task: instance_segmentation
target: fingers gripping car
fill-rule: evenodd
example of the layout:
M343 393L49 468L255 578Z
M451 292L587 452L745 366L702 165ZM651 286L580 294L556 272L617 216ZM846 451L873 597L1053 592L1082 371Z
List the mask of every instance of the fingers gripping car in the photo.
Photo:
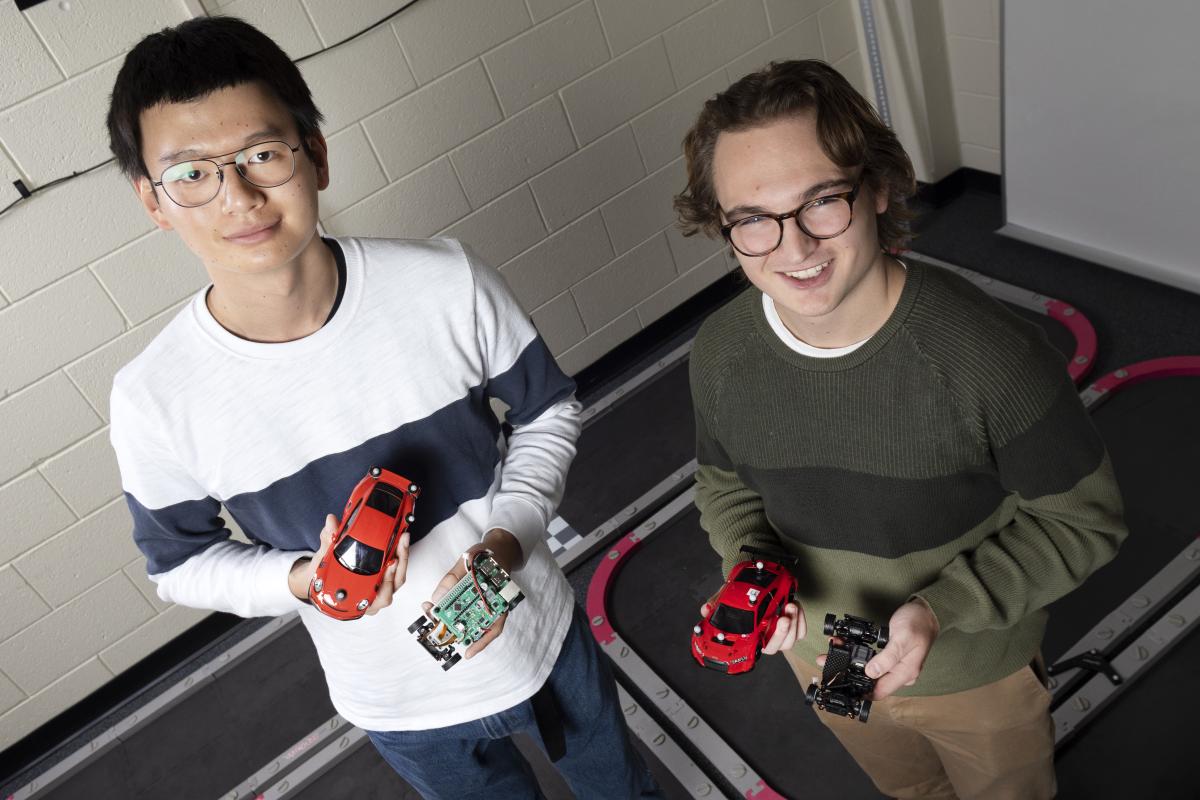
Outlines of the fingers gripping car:
M400 538L414 520L415 502L420 493L419 487L408 479L374 466L354 489L346 505L337 531L315 572L309 588L309 599L323 613L340 620L350 620L362 617L378 593L385 571L395 560Z
M462 654L456 652L455 645L467 647L481 639L501 617L516 606L525 596L509 574L494 558L489 550L473 553L469 551L463 555L466 574L431 609L432 618L421 615L407 629L434 659L440 662L443 670L448 670L461 660Z
M794 601L797 583L787 564L794 562L792 558L743 546L742 550L756 558L738 563L713 602L711 612L693 628L691 655L702 666L731 674L747 672L753 668L762 649L771 638L786 604Z
M814 705L827 712L867 722L871 706L870 696L874 688L875 680L867 676L865 670L866 664L875 654L875 648L885 648L889 638L888 625L876 626L873 622L847 614L839 621L834 614L826 614L823 630L825 635L832 636L820 683L816 677L807 689L805 700L808 705Z

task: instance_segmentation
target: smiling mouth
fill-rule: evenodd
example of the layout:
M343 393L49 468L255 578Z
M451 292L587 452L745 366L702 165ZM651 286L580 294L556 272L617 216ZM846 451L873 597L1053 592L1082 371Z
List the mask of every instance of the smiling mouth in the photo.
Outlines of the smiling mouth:
M225 237L226 239L233 240L248 239L268 232L278 226L278 221L258 228L236 233Z
M826 261L808 269L782 273L789 277L800 280L805 280L813 278L819 275L829 265L830 260Z

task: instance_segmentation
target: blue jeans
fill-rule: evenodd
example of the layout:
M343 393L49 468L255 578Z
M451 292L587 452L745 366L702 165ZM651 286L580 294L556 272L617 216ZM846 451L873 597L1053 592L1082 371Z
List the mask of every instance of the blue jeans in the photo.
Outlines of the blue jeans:
M615 800L665 797L630 742L620 708L615 685L607 660L588 630L586 617L577 605L559 655L547 682L559 707L566 743L566 754L555 764L579 800ZM512 733L525 732L545 751L530 699L497 714L446 728L411 731L366 732L385 760L428 800L439 798L505 800L542 797L532 770L509 737Z

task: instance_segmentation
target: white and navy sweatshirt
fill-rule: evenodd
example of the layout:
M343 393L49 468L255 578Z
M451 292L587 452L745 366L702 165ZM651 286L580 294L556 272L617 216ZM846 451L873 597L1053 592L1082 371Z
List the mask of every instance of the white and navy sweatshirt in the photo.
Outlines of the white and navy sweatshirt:
M138 546L148 559L148 570L163 600L247 616L278 615L297 610L314 640L336 710L357 726L372 730L413 730L453 725L502 711L530 697L549 675L571 618L573 596L543 537L560 496L581 425L572 381L563 374L501 277L451 240L336 239L345 272L342 298L329 322L303 340L259 344L231 335L212 318L201 291L142 353L116 375L111 402L111 432ZM373 465L393 471L420 484L406 583L379 614L347 623L327 617L290 594L286 578L295 559L316 549L326 513L339 514L352 489ZM483 653L444 672L406 630L454 560L492 527L511 531L520 541L527 563L514 576L528 597L510 616L502 633ZM234 542L219 513L222 503L253 543ZM506 420L514 429L507 442L489 402L494 398L508 407Z

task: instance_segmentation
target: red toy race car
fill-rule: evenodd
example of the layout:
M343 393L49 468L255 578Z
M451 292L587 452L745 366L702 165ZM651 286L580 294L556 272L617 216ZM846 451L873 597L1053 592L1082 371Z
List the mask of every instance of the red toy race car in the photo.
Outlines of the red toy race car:
M400 538L415 519L413 512L421 489L407 479L377 467L373 467L354 489L345 507L340 525L325 556L319 563L309 587L309 600L324 613L341 621L361 618L377 595L385 570L395 559Z
M797 582L787 564L794 564L795 558L743 546L742 551L756 557L737 564L716 598L713 610L693 628L692 655L701 666L730 674L748 672L754 667L763 647L770 639L787 602L794 602Z

